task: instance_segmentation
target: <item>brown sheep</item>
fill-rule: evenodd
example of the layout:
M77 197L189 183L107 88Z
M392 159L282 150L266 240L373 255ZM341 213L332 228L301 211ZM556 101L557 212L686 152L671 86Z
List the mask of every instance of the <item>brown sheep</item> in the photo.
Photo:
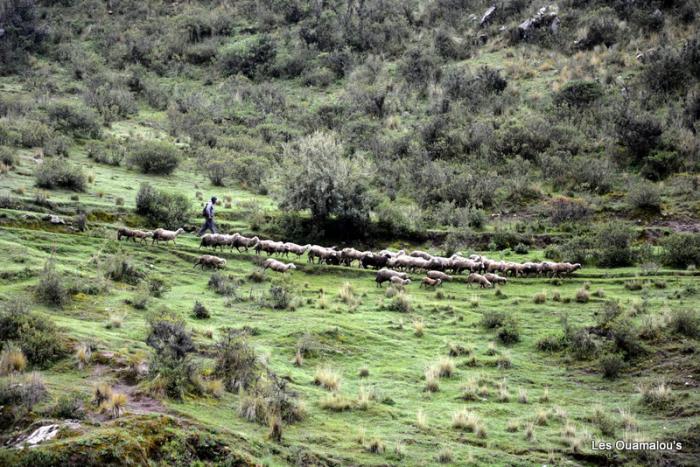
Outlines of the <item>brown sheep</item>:
M473 283L477 283L479 284L481 288L488 288L492 287L492 285L486 277L482 275L475 273L471 273L468 277L467 281L470 286Z
M420 287L424 287L426 288L430 287L435 288L441 285L442 281L441 279L432 279L429 277L424 277L421 283Z
M490 283L495 284L506 284L507 282L507 278L500 276L496 274L489 273L485 273L484 276Z
M407 274L389 269L383 268L376 272L375 280L377 287L381 287L384 282L391 281L391 278L396 276L402 279L408 279Z
M453 277L440 271L435 270L431 270L426 273L427 277L428 277L432 279L439 279L444 282L445 281L450 281L454 278Z
M201 255L197 260L194 265L194 267L200 266L203 270L205 266L210 267L216 269L220 269L226 265L226 259L220 258L216 256L210 255Z
M126 227L122 227L118 229L117 236L118 242L123 237L130 239L135 242L137 238L143 243L146 239L152 237L152 232L139 230L134 230Z

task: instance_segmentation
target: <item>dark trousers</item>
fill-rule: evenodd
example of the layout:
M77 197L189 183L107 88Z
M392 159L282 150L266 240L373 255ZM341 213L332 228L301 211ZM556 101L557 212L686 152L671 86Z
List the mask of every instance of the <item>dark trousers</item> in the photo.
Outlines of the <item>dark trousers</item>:
M213 217L211 218L207 218L204 223L197 236L201 236L207 230L211 230L212 233L216 234L217 230Z

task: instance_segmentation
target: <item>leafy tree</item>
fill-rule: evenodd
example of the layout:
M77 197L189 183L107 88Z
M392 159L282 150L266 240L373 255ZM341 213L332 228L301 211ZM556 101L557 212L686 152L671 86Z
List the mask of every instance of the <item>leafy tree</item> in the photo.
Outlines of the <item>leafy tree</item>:
M136 212L146 217L151 225L168 228L178 228L185 224L189 217L189 212L191 204L188 198L181 194L173 194L158 190L147 183L141 185L136 197Z
M361 157L347 158L343 156L343 147L337 140L334 134L317 132L301 139L297 143L286 145L284 152L284 158L279 176L281 188L279 195L280 207L284 209L299 210L309 209L314 219L323 220L333 215L348 220L362 221L367 219L372 204L368 191L367 161Z

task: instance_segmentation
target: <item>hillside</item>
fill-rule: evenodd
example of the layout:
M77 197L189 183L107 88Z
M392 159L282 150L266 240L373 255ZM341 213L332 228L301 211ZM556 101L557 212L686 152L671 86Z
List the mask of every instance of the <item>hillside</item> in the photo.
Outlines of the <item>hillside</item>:
M294 0L165 2L157 1L0 0L0 321L0 465L435 465L696 465L700 459L698 365L700 261L700 41L696 1L503 1ZM434 260L429 267L403 267L412 283L376 286L375 269L331 255L322 265L303 255L201 247L197 232L204 203L217 195L216 221L221 233L357 250L424 251ZM508 283L479 288L450 260L479 254L478 274L499 263ZM596 442L680 442L683 448L600 451ZM515 268L544 262L581 264L576 272L555 274ZM421 286L426 270L439 267L454 277L434 288ZM203 253L227 260L221 271L194 265ZM182 229L175 242L153 242L155 228ZM119 228L152 232L145 241L117 240ZM284 274L262 266L268 256L296 266ZM19 449L35 435L47 438L31 449Z

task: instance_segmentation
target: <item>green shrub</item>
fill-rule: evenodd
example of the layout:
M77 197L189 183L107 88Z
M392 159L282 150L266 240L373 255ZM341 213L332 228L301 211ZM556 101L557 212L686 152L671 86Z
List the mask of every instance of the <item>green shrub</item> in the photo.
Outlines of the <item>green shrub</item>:
M50 306L61 307L69 302L70 298L68 290L60 273L56 272L55 261L52 256L46 261L38 283L35 288L34 292L38 301Z
M662 254L663 263L669 266L680 268L685 268L691 265L700 266L700 234L696 233L675 233L662 240L661 244L663 248L663 256Z
M560 335L548 335L538 340L537 344L537 349L544 352L556 352L562 350L566 347L566 340L564 336Z
M642 76L643 80L649 88L656 92L660 92L664 93L674 91L684 85L688 81L687 65L683 62L683 58L679 52L671 48L665 47L656 50L645 58L645 64Z
M208 310L203 304L198 301L196 301L193 308L193 316L198 319L206 319L210 318L210 314Z
M609 47L617 42L619 34L619 29L614 18L603 16L596 16L596 17L589 26L584 38L576 42L577 47L586 50L590 50L601 44Z
M580 360L589 359L596 354L598 347L596 342L588 331L584 329L579 329L570 333L569 342L569 348L575 357Z
M40 51L44 42L49 35L43 23L40 5L36 2L28 0L17 0L13 1L3 2L2 20L3 36L0 42L0 75L5 75L23 70L31 53Z
M227 390L234 392L240 389L247 389L254 385L259 377L259 362L254 349L249 345L245 335L233 328L223 328L221 336L215 347L215 363L214 374L223 380Z
M507 315L503 312L495 311L487 311L482 315L481 322L482 326L488 329L492 329L497 328L501 326L505 323L507 319Z
M212 274L208 282L208 287L214 290L217 294L222 295L234 297L236 296L238 288L238 284L229 276L227 276L217 271Z
M33 407L39 402L47 396L47 390L39 373L35 372L17 379L11 378L3 378L0 382L0 405L7 411L3 413L3 419L5 418L6 414L11 416L13 421L20 420L23 416L32 411ZM4 425L7 420L2 420Z
M570 81L563 86L554 96L554 103L559 106L578 107L588 106L600 98L603 94L601 85L596 81Z
M177 167L180 161L180 154L178 148L167 142L152 141L135 143L130 149L131 152L128 159L129 165L138 167L140 171L147 174L168 175L172 173Z
M520 334L519 327L517 322L513 317L509 317L497 331L496 335L499 341L504 344L508 345L516 343L520 341Z
M631 187L627 196L627 201L630 208L646 211L656 212L660 212L661 206L661 196L660 191L656 185L647 181L640 181Z
M133 285L137 284L145 277L145 273L140 270L133 262L133 259L123 253L120 253L113 255L107 260L105 274L108 278L114 281L122 282Z
M388 307L389 310L404 313L409 313L412 309L412 305L409 296L405 293L400 292L393 296L390 301Z
M700 317L697 310L685 309L680 310L675 310L671 316L671 319L669 327L673 332L684 335L688 337L695 338L700 337Z
M273 39L269 36L265 35L261 35L239 41L227 47L220 53L219 64L224 75L232 76L230 75L242 74L249 78L255 78L256 76L266 74L276 55L276 46Z
M69 148L71 143L71 139L59 134L55 134L44 142L43 147L43 152L44 156L51 157L61 156L66 157L69 155Z
M616 379L621 371L625 368L625 363L623 357L619 354L613 353L600 357L599 362L599 366L604 378L609 379Z
M87 181L85 176L81 169L68 163L64 160L50 159L38 166L35 172L36 186L43 188L51 189L58 188L63 188L75 191L81 192L85 191Z
M646 158L652 150L656 148L660 142L663 131L661 124L657 119L650 115L630 109L623 109L616 118L615 123L615 129L617 134L618 142L627 149L630 158L633 165L641 166Z
M1 163L8 167L13 167L17 165L18 159L15 154L14 150L8 147L4 146L0 146L0 163Z
M138 108L134 97L130 91L124 87L107 82L100 82L97 79L89 82L84 93L84 99L86 104L97 110L108 123L121 118L125 118L138 112Z
M86 151L88 157L96 162L114 166L120 166L126 155L126 149L124 143L114 140L110 140L105 143L97 142L92 142L87 145Z
M596 240L598 251L598 263L602 266L611 267L631 266L633 257L630 245L632 238L632 231L630 227L621 222L610 222L601 226L598 230Z
M513 248L513 252L519 254L526 254L529 252L529 248L524 244L522 243L518 243Z
M154 377L153 385L161 388L167 396L180 399L187 393L199 393L199 387L197 379L198 375L197 367L190 358L190 354L196 350L190 334L185 328L183 322L166 314L165 316L149 319L150 330L146 340L147 344L155 350L150 366L149 371Z
M63 132L72 134L76 137L98 139L101 135L101 119L93 110L81 104L75 104L67 102L53 102L46 109L50 120L57 129Z
M59 332L51 320L30 312L29 305L25 300L15 299L6 303L0 313L0 344L4 349L8 342L12 342L20 348L30 363L34 365L44 366L66 355L68 351L65 339Z
M158 190L147 183L141 185L136 197L136 213L145 216L151 225L168 228L178 228L187 223L189 218L191 203L187 197L181 194L170 193Z
M54 406L50 409L50 415L55 418L68 419L76 419L80 420L85 418L84 401L82 396L78 394L63 394L58 400Z
M268 292L268 296L267 303L271 308L279 310L284 310L290 308L292 304L293 295L290 289L283 285L271 285Z
M628 320L623 320L615 323L611 326L611 332L613 336L614 344L617 351L624 354L625 359L629 360L640 356L646 353L646 350L641 342L638 329Z

